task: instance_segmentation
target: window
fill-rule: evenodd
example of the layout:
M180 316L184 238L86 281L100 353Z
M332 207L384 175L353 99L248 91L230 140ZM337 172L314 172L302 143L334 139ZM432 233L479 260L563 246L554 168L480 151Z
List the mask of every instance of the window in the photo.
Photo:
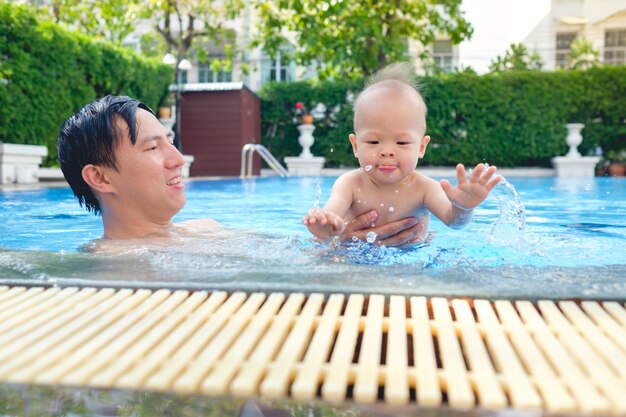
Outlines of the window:
M198 72L198 81L201 83L209 83L228 82L232 82L232 73L223 69L216 72L213 71L211 67L211 62L207 62L199 65Z
M289 63L286 59L281 56L280 51L276 56L272 63L270 70L270 80L275 81L291 81Z
M282 54L279 52L273 57L271 57L264 55L261 62L261 84L272 81L286 82L296 80L296 66L294 61L290 61L286 56L286 54Z
M605 32L604 57L604 62L611 65L626 64L626 29L624 30L613 30Z
M577 35L576 33L558 33L556 36L556 45L555 66L561 68L566 68L568 64L568 56L571 51L571 44L575 39Z
M179 70L178 77L179 78L178 81L179 84L186 84L188 81L188 71L186 70Z
M451 42L448 40L435 40L433 46L433 57L435 66L440 70L446 72L451 72L453 68L453 48Z

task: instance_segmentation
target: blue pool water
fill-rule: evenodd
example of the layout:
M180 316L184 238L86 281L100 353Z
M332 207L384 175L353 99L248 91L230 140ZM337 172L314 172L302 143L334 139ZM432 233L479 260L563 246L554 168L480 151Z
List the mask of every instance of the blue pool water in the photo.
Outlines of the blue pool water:
M510 179L511 185L498 185L485 203L476 211L474 223L459 231L447 228L434 217L431 221L431 240L426 244L411 248L380 248L364 243L337 248L314 243L300 221L303 214L315 204L324 205L334 178L264 178L249 180L190 181L187 188L188 204L175 221L204 217L215 218L229 229L200 237L178 239L174 245L132 248L116 255L84 253L81 248L102 234L101 220L81 209L68 188L0 192L0 282L59 283L63 284L160 286L258 290L344 291L521 298L553 298L568 297L626 299L626 180L613 178L575 179L538 178Z

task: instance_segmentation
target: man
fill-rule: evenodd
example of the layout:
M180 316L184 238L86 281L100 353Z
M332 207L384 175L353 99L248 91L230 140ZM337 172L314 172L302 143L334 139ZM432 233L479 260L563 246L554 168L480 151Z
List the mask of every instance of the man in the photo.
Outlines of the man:
M221 228L219 223L211 219L199 219L173 224L172 219L184 206L186 201L182 176L183 157L173 144L173 136L158 120L149 107L137 100L123 96L106 96L87 105L66 120L60 130L57 142L59 161L64 175L81 205L95 214L101 214L104 228L103 238L112 240L165 238L200 230L206 231ZM400 245L415 239L422 229L413 217L374 228L367 228L377 219L377 213L373 210L359 216L347 224L342 238L349 239L354 236L363 240L368 232L374 231L378 236L378 243L391 246Z

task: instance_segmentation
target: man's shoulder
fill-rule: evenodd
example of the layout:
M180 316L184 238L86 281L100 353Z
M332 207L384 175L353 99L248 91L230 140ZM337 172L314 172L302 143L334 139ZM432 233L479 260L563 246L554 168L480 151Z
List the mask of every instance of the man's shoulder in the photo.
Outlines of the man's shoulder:
M189 229L196 231L205 231L222 229L224 227L220 223L212 219L206 218L201 219L194 219L176 223L176 227L180 228Z

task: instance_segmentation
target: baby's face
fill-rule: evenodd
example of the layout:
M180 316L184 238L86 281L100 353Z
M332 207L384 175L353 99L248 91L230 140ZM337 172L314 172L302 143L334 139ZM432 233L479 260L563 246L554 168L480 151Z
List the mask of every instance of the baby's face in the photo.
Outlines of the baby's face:
M414 171L419 160L423 155L429 140L429 136L424 136L425 117L423 104L418 97L405 94L397 94L385 91L362 97L363 101L358 104L355 116L355 134L349 137L360 165L364 170L375 182L387 184L395 183L405 178Z

